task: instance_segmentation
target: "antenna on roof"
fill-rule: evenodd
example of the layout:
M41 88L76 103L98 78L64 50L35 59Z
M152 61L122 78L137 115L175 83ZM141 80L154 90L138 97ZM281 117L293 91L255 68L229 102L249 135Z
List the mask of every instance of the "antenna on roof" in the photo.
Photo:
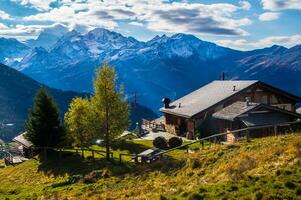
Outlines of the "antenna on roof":
M225 80L225 73L223 71L221 74L221 79L222 81Z

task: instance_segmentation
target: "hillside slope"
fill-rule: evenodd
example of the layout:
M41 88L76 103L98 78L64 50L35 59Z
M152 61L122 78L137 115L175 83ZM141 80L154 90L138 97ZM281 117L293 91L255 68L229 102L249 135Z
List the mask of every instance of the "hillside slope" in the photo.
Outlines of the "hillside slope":
M0 126L0 138L7 141L13 137L21 131L24 125L28 115L28 112L33 102L33 98L38 90L38 89L43 87L47 89L49 92L55 99L59 107L61 112L61 117L65 113L68 107L70 101L76 96L82 96L84 95L79 93L73 92L67 92L54 89L48 87L35 81L19 72L4 65L0 64L0 124L15 124L11 127Z
M42 87L46 88L52 96L53 96L59 107L61 112L61 118L67 110L70 102L74 97L79 96L86 96L89 94L79 93L75 92L63 91L56 89L50 88L38 82L15 70L4 65L0 64L0 132L0 139L8 141L22 131L26 121L28 114L28 112L33 103L33 99L38 89ZM131 118L133 122L131 127L134 128L136 122L144 118L152 119L156 117L156 114L149 109L139 105L137 107L136 114L132 113ZM2 124L14 124L14 126L2 126Z
M169 158L149 165L143 165L128 167L131 165L112 165L100 160L100 162L86 160L81 162L70 162L70 157L66 157L60 165L56 163L41 164L38 160L31 160L15 167L11 166L0 170L0 198L7 197L11 199L39 198L76 199L189 199L193 200L202 199L301 199L301 133L253 140L249 143L243 142L230 145L215 145L199 151L194 148L194 153L186 154L185 149L169 155ZM86 174L97 168L87 177L85 183L81 182L76 183L75 178L82 174ZM98 182L94 183L93 178L97 178ZM100 172L99 177L94 175Z

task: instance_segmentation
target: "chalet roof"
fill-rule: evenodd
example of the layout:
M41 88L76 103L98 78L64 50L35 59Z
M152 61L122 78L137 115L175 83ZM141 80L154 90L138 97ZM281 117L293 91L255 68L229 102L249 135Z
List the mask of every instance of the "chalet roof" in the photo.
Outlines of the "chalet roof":
M267 112L263 113L256 113L248 115L243 116L239 118L247 127L257 126L268 125L272 125L277 124L286 123L290 121L284 113L276 112Z
M175 101L170 104L170 108L161 108L160 111L166 113L177 115L189 118L199 113L232 96L259 82L260 81L254 80L250 80L246 81L214 81L187 95ZM181 105L179 108L179 103Z
M26 132L23 133L19 135L14 138L13 137L13 141L18 143L21 144L21 145L26 147L27 148L31 148L29 147L33 146L33 144L25 138L25 136Z
M254 103L249 102L247 106L246 102L238 101L216 112L212 115L214 118L228 120L232 121L236 118L245 113L254 109L260 105L260 103Z
M244 102L240 101L238 101L216 112L212 115L214 118L226 120L233 121L237 118L248 121L251 120L250 124L254 123L255 124L259 124L261 119L262 123L268 120L270 124L274 124L273 121L274 119L274 122L281 123L284 115L290 115L301 119L301 115L297 113L290 111L282 109L276 107L261 103L257 103L249 102L248 105ZM243 115L245 114L256 111L261 108L264 108L267 110L274 111L269 113L265 112L258 112L261 114L257 114L255 118L254 115Z

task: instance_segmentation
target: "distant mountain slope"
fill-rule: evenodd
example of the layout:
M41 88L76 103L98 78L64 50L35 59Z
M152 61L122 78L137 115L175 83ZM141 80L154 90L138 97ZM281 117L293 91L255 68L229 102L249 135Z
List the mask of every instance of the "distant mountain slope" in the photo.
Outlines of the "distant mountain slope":
M301 95L301 88L297 86L301 79L300 45L289 49L276 45L271 47L252 51L239 51L223 47L210 42L203 41L192 35L182 34L176 34L172 36L158 36L147 42L141 42L131 37L126 37L118 33L104 29L98 28L84 34L72 31L65 34L48 50L41 47L32 49L15 67L31 77L52 87L67 90L72 90L82 92L91 92L94 70L104 62L108 62L115 67L121 82L124 84L126 92L131 95L136 92L139 98L138 102L157 112L161 104L160 100L164 97L168 97L174 100L192 91L213 80L220 78L221 72L226 72L226 79L258 79Z
M30 51L30 47L29 47L15 39L9 38L0 38L0 63L4 63L11 66L15 65L18 61L22 60L23 57Z
M57 102L61 112L61 117L66 112L69 104L72 99L77 96L87 96L87 94L57 90L48 87L26 76L19 72L4 65L0 64L0 132L0 138L9 141L13 137L19 133L23 128L28 115L28 112L33 102L33 98L39 88L44 87L48 90L50 94L54 97L56 102ZM131 116L133 123L132 127L134 127L135 122L137 121L136 117L139 116L139 119L143 117L151 119L157 116L150 110L144 107L138 105L137 110L137 115L133 114ZM6 124L14 124L14 126L6 126Z
M301 44L288 49L277 45L264 49L263 52L254 52L253 55L245 57L236 61L235 68L229 71L230 76L240 79L258 79L266 82L289 91L297 94L301 95Z
M84 95L79 93L73 92L64 92L56 89L52 89L45 86L24 75L21 73L4 65L0 64L0 124L15 124L11 127L2 126L0 130L0 138L6 140L10 139L21 131L25 123L26 117L27 119L29 109L32 105L34 96L39 88L45 87L55 99L61 111L61 116L66 112L69 102L76 96L82 96Z

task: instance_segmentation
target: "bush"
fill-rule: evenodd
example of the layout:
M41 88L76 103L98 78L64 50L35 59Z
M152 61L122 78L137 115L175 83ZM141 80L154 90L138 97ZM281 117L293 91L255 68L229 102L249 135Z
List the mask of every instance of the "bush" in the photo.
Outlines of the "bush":
M296 186L293 182L287 181L285 184L286 187L290 189L295 189L296 187Z
M168 145L167 142L167 141L164 137L160 136L158 137L156 137L153 141L154 148L155 147L161 149L166 149Z
M68 182L71 184L78 183L82 178L82 176L80 175L73 175L68 177Z
M255 193L255 198L256 200L260 200L264 197L263 196L262 192L259 191Z
M84 176L83 181L83 182L88 184L92 183L96 183L101 176L102 176L101 171L93 171L88 174Z
M161 195L160 198L160 200L168 200L165 196Z
M170 148L173 148L181 146L183 142L181 138L177 137L172 137L168 140L168 144Z
M191 200L203 200L204 198L204 196L200 194L192 194L191 197L190 195L188 199Z
M227 166L227 174L234 180L238 180L244 177L246 172L256 167L256 160L253 158L245 154L244 156L243 154L241 155L236 157L235 161L231 163Z

